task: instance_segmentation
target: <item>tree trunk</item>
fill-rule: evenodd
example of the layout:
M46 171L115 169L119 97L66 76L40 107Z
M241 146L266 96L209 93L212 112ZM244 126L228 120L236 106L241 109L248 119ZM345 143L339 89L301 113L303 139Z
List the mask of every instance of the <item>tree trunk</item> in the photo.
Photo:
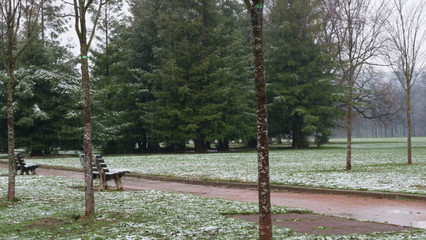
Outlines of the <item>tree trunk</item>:
M85 216L90 216L94 214L95 210L95 206L93 186L92 163L92 136L91 113L90 84L89 73L88 55L88 50L85 41L81 45L81 67L82 77L83 99L83 144L85 160L86 160L85 165Z
M220 140L218 141L217 150L220 152L229 151L230 147L229 149L229 140L225 139L226 140Z
M346 170L348 171L352 169L351 158L352 138L352 90L348 90L351 92L348 97L347 107L346 118L346 122L347 140L347 144L346 163Z
M411 90L410 83L412 82L407 80L406 99L406 104L407 110L406 114L407 120L407 164L410 165L412 164L412 151L411 132ZM407 78L409 77L407 76L406 76Z
M14 201L16 197L15 191L16 167L14 156L15 143L14 140L14 121L13 98L13 93L14 89L13 85L14 77L14 63L10 62L8 67L7 84L7 119L8 141L8 158L9 162L8 185L8 192L7 197L9 201Z
M300 119L293 125L292 134L292 148L296 149L305 148L309 147L309 145L307 137L302 133L301 126L297 123L302 121L302 119Z
M194 144L195 152L198 153L204 153L206 152L206 148L205 141L203 137L196 137L198 138L194 139Z
M258 181L259 203L259 211L260 215L259 222L259 240L272 240L272 234L271 207L270 192L269 169L268 131L267 118L267 111L266 106L267 102L266 93L266 81L264 71L263 42L263 34L262 30L263 20L263 7L264 1L257 1L253 0L253 4L250 4L248 0L245 0L251 19L254 44L253 50L254 56L255 77L256 95L256 107L257 113L256 117L257 123L257 141L258 163Z

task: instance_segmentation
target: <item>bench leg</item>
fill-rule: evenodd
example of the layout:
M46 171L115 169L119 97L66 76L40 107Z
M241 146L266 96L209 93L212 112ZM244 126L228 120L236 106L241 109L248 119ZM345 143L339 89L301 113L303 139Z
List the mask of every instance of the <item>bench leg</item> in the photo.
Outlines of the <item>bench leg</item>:
M102 174L100 174L99 177L99 190L102 191L107 190L109 189L107 181L106 176Z
M101 178L99 181L99 191L109 190L108 189L108 185L106 181L104 182L101 181Z
M115 177L113 177L116 184L118 190L124 190L123 185L121 180L121 176L115 175L113 176Z

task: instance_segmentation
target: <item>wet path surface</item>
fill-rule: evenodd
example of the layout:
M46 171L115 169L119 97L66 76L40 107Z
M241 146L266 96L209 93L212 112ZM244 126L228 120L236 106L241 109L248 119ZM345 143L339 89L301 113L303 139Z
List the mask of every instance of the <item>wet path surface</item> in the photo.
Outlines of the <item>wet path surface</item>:
M280 206L289 207L302 208L310 210L316 213L356 219L358 220L379 222L419 228L426 228L426 201L399 200L381 199L366 197L359 197L339 195L323 194L295 193L293 192L271 192L272 204ZM232 200L252 202L257 202L258 195L256 190L230 188L199 185L172 182L149 180L130 177L124 177L123 182L125 189L129 191L146 190L158 190L170 192L193 194L207 197L220 198ZM83 173L77 172L38 168L36 174L43 175L51 175L64 176L83 179ZM4 165L0 165L0 167L7 167Z

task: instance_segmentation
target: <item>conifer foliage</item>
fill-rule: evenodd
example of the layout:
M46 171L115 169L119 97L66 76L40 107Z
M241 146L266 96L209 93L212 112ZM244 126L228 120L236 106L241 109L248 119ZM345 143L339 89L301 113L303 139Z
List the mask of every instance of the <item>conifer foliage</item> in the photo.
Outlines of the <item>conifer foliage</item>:
M332 53L327 52L320 39L323 23L319 6L322 1L314 0L302 0L298 1L282 0L272 5L266 28L267 47L267 74L270 85L268 91L271 104L269 109L271 134L278 137L289 136L292 140L292 148L303 148L308 147L308 136L315 136L318 144L324 141L331 135L330 129L334 124L337 114L335 106L338 99L336 95L338 88L333 83L333 77L330 71L333 67Z
M144 42L150 49L140 54L151 56L152 64L146 76L153 86L153 95L156 99L147 105L149 110L145 117L150 137L165 144L172 151L182 151L187 140L193 140L196 152L205 152L209 147L208 142L217 140L226 141L242 135L240 131L249 128L249 122L244 118L250 118L250 111L247 107L249 102L245 101L247 94L247 87L243 84L248 82L246 68L240 66L249 66L247 59L247 49L241 41L244 41L241 14L243 10L240 5L232 1L222 1L200 0L183 1L177 0L166 4L162 1L144 1L148 11L142 9L150 18L154 27L142 26L141 34Z

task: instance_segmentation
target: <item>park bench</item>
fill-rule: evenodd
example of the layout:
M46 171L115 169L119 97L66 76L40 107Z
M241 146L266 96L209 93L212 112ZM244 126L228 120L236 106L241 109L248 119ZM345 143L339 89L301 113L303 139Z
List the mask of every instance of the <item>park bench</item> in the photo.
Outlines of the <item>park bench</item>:
M19 169L22 176L25 172L28 176L29 174L30 171L32 175L36 175L36 174L35 170L41 165L29 163L25 163L24 159L23 158L22 153L16 153L14 156L15 163L16 169L16 173Z
M107 190L108 186L107 181L112 180L114 180L118 190L124 190L123 185L121 179L126 173L130 173L130 171L126 170L117 170L109 169L102 156L100 155L94 155L92 158L92 170L93 178L96 179L100 179L99 190ZM80 161L83 167L84 169L85 167L85 159L83 154L81 154L80 157Z

